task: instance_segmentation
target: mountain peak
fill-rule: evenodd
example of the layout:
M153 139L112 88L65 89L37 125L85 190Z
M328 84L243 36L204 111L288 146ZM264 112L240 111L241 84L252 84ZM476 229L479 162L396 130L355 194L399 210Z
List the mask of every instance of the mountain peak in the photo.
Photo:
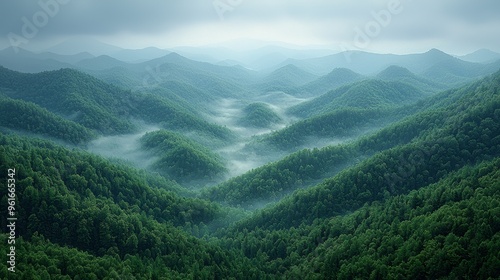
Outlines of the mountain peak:
M500 53L497 53L491 50L482 48L472 53L462 56L458 57L461 59L469 62L484 63L488 63L493 62L500 59Z
M388 79L394 79L408 77L413 77L414 75L411 71L404 67L393 65L392 65L381 71L377 76L377 78L385 80Z
M438 49L434 48L431 49L424 54L439 55L444 55L449 56L449 55L442 51Z

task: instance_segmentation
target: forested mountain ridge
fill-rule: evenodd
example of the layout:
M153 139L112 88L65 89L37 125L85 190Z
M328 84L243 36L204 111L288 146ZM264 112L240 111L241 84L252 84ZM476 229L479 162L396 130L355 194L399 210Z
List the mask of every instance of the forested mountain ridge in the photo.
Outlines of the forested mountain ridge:
M444 84L431 81L431 80L418 76L407 69L403 67L396 66L392 65L394 66L390 66L376 75L376 78L381 80L388 81L398 81L406 83L414 86L430 94L438 92L438 91L450 88Z
M329 73L309 83L302 86L295 90L297 92L296 95L303 96L316 96L327 92L335 89L342 86L362 80L363 76L349 69L345 68L335 68Z
M293 90L293 88L301 86L312 81L317 78L317 76L301 69L294 65L285 65L269 74L264 77L262 82L257 86L264 91L276 91L281 90L286 91Z
M409 104L418 100L426 96L421 90L408 84L400 82L387 82L378 80L370 79L340 87L313 99L295 106L288 110L289 113L300 116L315 116L327 113L336 109L345 108L384 108L399 105Z
M37 134L44 136L51 137L65 141L75 145L86 143L97 136L94 132L74 122L65 119L33 103L13 99L6 97L0 97L0 126L8 129Z
M388 195L399 195L435 182L447 174L469 164L474 164L500 155L500 96L497 91L500 84L500 72L492 76L465 88L459 101L443 108L423 112L386 130L382 130L374 139L385 134L390 145L384 147L383 142L366 139L358 143L362 150L372 150L379 147L385 150L353 167L346 170L313 188L300 191L282 200L274 207L265 210L238 227L250 229L257 227L273 229L286 228L312 222L315 218L328 217L352 211L365 203L382 199ZM394 143L394 139L406 139L406 142Z
M81 152L67 150L45 141L23 139L19 137L0 135L0 169L15 168L17 205L23 205L16 210L18 220L28 221L16 227L17 246L22 251L30 248L35 249L17 267L18 274L12 276L16 279L38 275L43 276L47 272L53 276L59 275L87 279L112 279L118 272L123 277L137 277L141 279L161 278L164 274L175 279L184 279L198 275L205 278L209 275L218 275L222 278L235 278L244 271L259 278L262 273L255 269L247 270L253 266L249 260L244 261L230 252L189 235L183 228L207 231L206 226L218 216L224 217L226 212L217 205L200 199L180 197L182 190L175 184L158 176L154 176L126 167L114 165L96 156ZM3 265L0 273L4 279L9 272ZM5 204L7 189L3 188L0 192ZM8 208L1 208L0 213L6 218ZM85 268L74 266L74 262L85 264ZM128 268L122 271L125 259ZM1 224L6 228L5 219ZM97 269L91 271L89 265ZM77 261L69 259L84 258ZM68 263L62 266L61 261ZM2 234L3 242L6 235Z
M37 104L53 112L55 112L88 128L96 130L103 133L121 133L133 130L133 125L125 118L120 118L118 115L126 116L125 111L126 105L120 100L123 100L125 92L98 80L91 76L69 69L63 69L51 72L43 72L36 74L25 74L2 68L0 70L0 85L10 90L8 96L12 98L21 99Z
M333 65L339 68L347 68L357 73L364 75L373 75L392 65L403 67L408 69L412 72L425 77L435 82L442 83L452 86L458 86L471 81L482 76L496 72L500 67L498 60L486 64L464 61L436 49L432 49L423 53L401 55L389 54L379 54L360 51L347 51L322 57L301 60L293 59L287 60L282 64L292 64L309 72L319 74L325 74L331 71ZM443 78L448 75L449 80Z
M447 176L435 183L403 195L389 196L385 200L365 204L356 211L325 218L316 218L313 223L287 229L271 230L259 228L235 231L221 235L221 243L228 247L238 248L248 257L259 259L264 263L263 270L275 273L281 278L338 279L361 277L365 278L400 279L404 278L439 279L471 278L482 279L494 279L500 277L500 273L496 268L500 263L500 243L498 214L500 210L500 195L498 187L500 183L499 171L500 157L473 167L465 167Z
M261 202L267 203L277 201L292 191L309 186L321 179L327 178L329 174L335 174L347 166L385 150L385 157L364 166L368 168L375 168L375 164L388 166L379 161L391 162L390 158L406 158L407 155L392 155L391 148L407 153L424 150L431 151L427 146L420 146L428 136L441 132L450 125L446 121L457 127L462 124L459 118L469 114L476 114L480 108L494 108L498 96L494 94L497 86L499 74L493 76L460 89L443 92L413 106L418 108L403 107L392 112L393 117L397 115L404 119L349 144L331 146L320 149L308 149L296 152L276 162L260 167L240 176L231 179L204 192L205 197L231 205L254 208ZM377 121L383 111L378 110L368 111L345 110L328 115L318 117L319 120L325 119L323 125L314 118L303 121L260 140L284 149L296 146L310 130L324 131L324 136L345 135L357 120L364 122L372 118ZM288 209L280 213L290 222L290 213L295 211ZM266 153L266 145L254 145L254 149ZM491 109L492 119L498 119L498 111ZM447 139L457 132L449 132L441 137ZM355 122L346 128L341 123ZM379 173L389 173L389 171L377 168ZM314 121L312 127L308 128L308 120ZM267 225L276 225L278 221L274 220ZM289 201L290 205L297 205L296 201ZM469 158L463 158L462 161L469 162ZM312 210L314 206L310 205L306 209ZM312 213L303 216L312 218ZM484 143L487 147L491 147L491 143ZM495 125L487 130L496 129ZM347 181L339 178L338 182ZM477 138L469 135L465 137ZM480 157L480 153L474 155Z
M144 93L133 93L129 90L124 90L76 70L66 69L35 74L26 74L12 71L2 67L0 71L0 87L4 88L4 94L9 97L34 103L66 119L77 123L100 134L116 134L133 132L136 128L132 121L138 119L154 124L159 124L170 129L175 129L185 131L197 131L225 139L231 137L230 132L222 127L209 123L200 117L160 96Z

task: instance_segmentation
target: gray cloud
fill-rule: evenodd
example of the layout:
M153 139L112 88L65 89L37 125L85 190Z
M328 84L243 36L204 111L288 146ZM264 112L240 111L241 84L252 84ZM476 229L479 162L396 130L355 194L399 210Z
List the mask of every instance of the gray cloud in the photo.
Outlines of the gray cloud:
M462 52L484 47L488 47L500 52L500 20L498 16L500 9L500 0L445 0L439 1L423 0L419 1L403 0L348 1L344 0L298 0L294 1L278 0L184 0L180 1L148 0L41 0L37 1L1 1L0 6L0 34L3 42L7 42L6 37L11 32L22 34L23 16L33 22L33 16L44 9L39 3L56 3L67 1L67 4L59 4L59 11L52 16L32 41L49 40L81 35L107 37L119 36L137 42L138 38L151 38L143 43L167 46L197 42L201 44L247 37L266 40L273 38L299 44L323 44L334 47L342 42L352 43L356 28L364 28L375 19L373 14L385 10L391 1L399 1L403 12L391 16L390 22L371 38L372 48L392 42L403 41L411 42L415 48L431 48L440 46L428 46L429 42L448 47L455 46L450 51ZM394 46L390 51L398 52L398 46ZM399 52L406 52L403 48Z

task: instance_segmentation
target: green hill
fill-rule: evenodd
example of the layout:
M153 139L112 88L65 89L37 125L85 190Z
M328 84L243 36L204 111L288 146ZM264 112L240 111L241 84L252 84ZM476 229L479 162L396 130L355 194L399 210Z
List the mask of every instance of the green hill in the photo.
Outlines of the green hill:
M264 103L253 103L243 108L243 115L238 122L241 125L249 127L264 128L270 127L276 124L281 122L282 120L270 107L270 106Z
M262 144L280 149L286 151L293 151L305 145L315 145L311 143L320 143L323 141L331 141L345 139L356 136L365 131L380 127L383 124L398 118L395 110L367 109L340 109L329 113L309 118L295 123L283 129L273 132L258 139L254 145L258 146Z
M72 144L79 144L86 143L97 136L90 130L74 122L67 120L44 109L37 105L32 103L0 96L0 127L2 127L17 131L21 131L49 137L65 141Z
M25 222L16 224L16 273L9 272L5 264L0 270L0 277L4 279L41 279L46 276L91 279L113 279L125 277L140 279L160 279L166 275L170 278L179 279L198 277L206 278L216 276L226 279L240 275L249 275L261 279L265 277L250 260L231 250L225 250L216 245L190 235L184 230L207 231L207 225L219 216L224 217L227 211L212 203L194 198L186 198L179 195L179 187L163 178L129 168L112 164L105 160L87 153L67 150L45 141L29 140L18 137L7 137L0 134L0 169L6 171L1 174L2 181L15 178L16 207L14 211L17 219ZM7 204L7 188L1 188L0 193L3 202ZM0 210L1 217L7 217L7 206ZM15 169L15 175L8 177L7 169ZM7 234L1 234L1 240L6 244ZM4 229L7 223L5 219L0 223Z
M327 92L348 84L352 83L357 82L363 79L363 76L348 69L344 68L336 68L326 75L319 78L309 83L302 86L297 89L295 95L300 96L318 96Z
M450 87L443 84L438 83L416 75L405 68L393 65L389 67L377 74L376 78L385 81L398 81L406 83L411 85L425 92L425 93L432 94L442 90L448 89Z
M319 180L332 176L351 164L362 159L368 158L381 151L386 151L378 157L384 156L386 163L378 162L371 163L387 166L390 159L406 157L410 155L398 156L393 154L389 149L399 147L401 152L410 153L414 151L429 151L428 147L416 147L411 143L418 142L422 145L431 145L423 140L436 133L441 133L451 122L454 127L461 127L459 116L463 117L467 114L475 114L474 110L494 107L497 96L490 94L495 91L498 75L462 89L442 93L432 98L431 102L421 102L420 113L408 117L373 134L362 138L357 141L342 145L326 147L321 149L303 150L292 154L276 162L260 167L240 176L231 179L206 191L205 195L211 199L227 203L252 208L259 201L272 202L297 189L310 186ZM498 119L498 112L491 108L492 120ZM380 178L387 176L388 170L378 170ZM286 220L290 221L289 209L280 213L287 216ZM406 107L401 109L409 114L415 109ZM489 137L495 138L492 130L498 128L492 125ZM346 110L342 116L356 112ZM442 106L437 108L432 106L441 102ZM491 148L491 142L482 144ZM463 108L470 108L471 111L463 111ZM309 213L303 217L315 216ZM268 225L279 223L275 220ZM292 145L284 140L283 144ZM466 162L471 159L460 159ZM313 209L310 204L307 209ZM378 182L381 186L386 183ZM456 155L461 153L455 150ZM443 139L451 136L445 135ZM370 119L365 115L364 119ZM476 152L475 156L480 157Z
M6 185L0 189L0 217L15 217L15 244L10 244L12 220L2 218L0 226L8 230L0 234L0 242L8 258L11 251L16 253L16 274L8 271L9 263L0 267L0 279L422 279L500 279L500 72L460 87L439 92L440 84L450 85L470 81L491 70L494 64L459 63L440 51L433 50L425 54L397 56L352 52L352 64L367 71L394 65L379 73L376 79L347 81L357 75L341 69L335 72L347 74L344 80L323 80L327 93L291 108L285 121L296 122L283 129L264 135L253 135L252 125L275 128L277 112L302 100L289 95L306 86L290 85L290 92L257 93L262 77L255 72L237 67L224 67L193 61L174 54L143 63L122 65L112 78L123 86L134 84L139 87L126 90L75 70L64 69L36 74L24 74L0 68L0 178ZM106 140L153 164L142 170L83 151L81 147L98 136L109 136ZM303 60L313 68L329 69L333 62L348 58L342 53L333 56ZM225 127L209 123L204 117L235 125L246 122L247 132L238 127L233 132ZM162 76L151 79L153 85L142 84L146 68L159 71ZM287 75L298 69L286 66L276 78L289 83ZM138 137L142 125L162 128ZM231 179L229 170L250 170ZM278 160L262 165L266 160L280 156ZM242 119L238 115L247 103ZM322 88L318 79L317 95Z
M296 87L301 86L314 80L318 77L317 76L301 69L299 67L289 64L291 65L286 65L274 71L266 76L263 80L258 86L258 88L265 92L274 91L289 91Z
M424 93L418 89L410 85L399 82L386 82L378 80L366 80L357 83L341 87L335 90L329 92L318 97L295 106L289 109L289 113L300 116L317 116L337 109L349 107L352 108L386 108L399 105L410 104L426 96Z
M462 278L493 279L500 276L496 268L500 263L498 251L500 244L499 224L500 196L498 185L500 181L500 158L493 161L484 163L475 167L466 167L434 184L408 194L391 198L383 202L366 206L347 216L325 220L323 232L318 231L307 239L319 238L324 242L313 250L291 275L300 276L312 279L320 274L322 278L344 278L358 277L369 278L375 275L384 279L409 278L415 279L422 278Z
M464 84L487 74L497 71L500 66L500 62L493 62L488 64L474 63L464 61L454 57L449 56L438 50L432 50L428 52L433 57L437 57L435 58L441 62L435 64L424 71L423 71L421 75L426 78L439 83L456 86Z
M228 247L236 245L247 257L261 259L265 263L262 270L277 273L277 278L290 279L354 279L360 277L364 279L376 278L387 279L445 279L454 278L496 279L500 276L500 272L495 269L500 263L499 253L500 245L499 225L500 195L498 186L500 182L500 157L473 167L465 167L443 178L437 182L403 195L387 196L384 200L365 204L357 210L328 218L315 218L313 223L281 230L271 230L259 228L234 231L221 236L221 243ZM338 201L333 194L324 194L332 196L330 199Z
M161 96L150 94L134 93L106 83L91 76L72 69L62 69L57 71L45 72L34 74L25 74L9 70L4 68L0 68L0 87L6 89L4 94L13 99L19 99L34 103L68 120L73 121L101 134L113 134L128 133L133 131L137 128L132 124L132 120L142 120L152 124L159 124L167 128L188 132L192 131L228 140L232 136L228 129L209 123L193 113Z
M86 127L106 134L121 133L131 131L134 126L127 120L122 117L126 111L125 104L121 101L125 96L125 92L83 73L69 69L64 69L48 72L43 72L35 74L24 74L8 70L4 68L0 68L0 86L10 90L8 96L15 99L20 99L34 103L43 107L50 111L76 122Z
M311 189L300 191L281 201L276 207L265 210L241 228L287 228L299 225L304 222L310 223L316 218L333 216L352 211L367 203L383 199L387 195L400 195L438 181L447 174L469 164L474 164L500 156L500 128L498 124L500 119L498 87L500 83L500 73L454 93L462 95L457 103L442 108L426 110L355 144L363 151L381 152L357 165L344 171ZM329 194L337 199L328 199ZM272 175L279 177L279 172Z
M206 180L205 181L216 179L227 171L220 157L201 145L196 143L180 134L163 130L153 132L149 132L140 139L143 148L152 152L152 155L158 158L153 164L154 168L172 179L184 184L196 181Z

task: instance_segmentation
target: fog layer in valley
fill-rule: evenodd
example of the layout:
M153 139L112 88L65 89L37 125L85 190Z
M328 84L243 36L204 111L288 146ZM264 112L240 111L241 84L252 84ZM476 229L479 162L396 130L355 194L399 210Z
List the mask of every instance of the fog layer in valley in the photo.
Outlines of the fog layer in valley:
M305 99L299 99L283 92L270 92L263 95L253 97L249 97L245 100L229 99L221 99L216 103L213 115L207 117L212 121L220 125L225 126L230 129L238 135L238 142L215 151L227 160L227 167L229 171L228 177L238 176L250 170L279 159L286 154L278 151L274 152L269 152L264 155L245 149L246 145L250 143L254 137L275 131L281 129L297 120L288 116L284 113L286 109L299 103L305 101ZM237 122L244 116L243 109L249 104L259 102L267 104L283 121L280 123L267 128L259 128L242 126Z
M149 126L143 126L140 132L134 134L130 134L110 136L105 136L92 141L88 145L87 151L112 159L116 159L123 160L139 168L147 168L156 159L149 153L141 150L139 141L142 136L149 132L157 130L160 128Z

